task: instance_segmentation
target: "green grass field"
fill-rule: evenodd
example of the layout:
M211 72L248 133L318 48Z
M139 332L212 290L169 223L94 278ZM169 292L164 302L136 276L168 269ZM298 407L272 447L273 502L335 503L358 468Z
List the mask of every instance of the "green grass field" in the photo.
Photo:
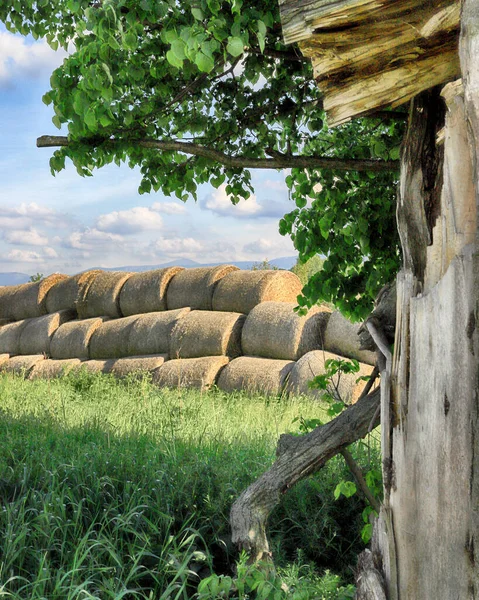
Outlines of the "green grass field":
M229 595L223 589L239 568L251 588L255 575L242 564L229 539L228 511L239 494L274 461L276 441L281 433L298 431L295 417L325 418L325 412L315 400L253 397L242 394L157 389L146 378L119 382L108 376L82 373L59 380L30 382L18 377L0 376L0 598L62 600L98 599L251 598L319 598L338 599L351 597L352 566L363 545L360 536L364 503L358 496L334 500L333 492L339 480L352 479L341 457L332 459L320 473L292 488L270 518L269 533L279 578L289 586L289 591L267 592L269 583L262 582L253 593L235 584ZM358 443L354 452L363 467L378 460L377 453ZM198 595L198 581L212 573L219 575L203 593Z

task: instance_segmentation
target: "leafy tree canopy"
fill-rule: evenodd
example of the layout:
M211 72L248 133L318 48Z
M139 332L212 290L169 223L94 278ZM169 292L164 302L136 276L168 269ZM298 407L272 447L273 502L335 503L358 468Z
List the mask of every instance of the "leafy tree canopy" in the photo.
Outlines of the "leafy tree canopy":
M0 18L10 31L46 38L51 47L74 45L74 51L51 76L51 90L44 95L44 102L53 105L53 123L59 128L66 124L69 136L40 139L39 146L59 146L50 161L53 174L64 168L66 158L71 159L82 177L111 162L141 168L140 194L158 190L181 198L196 197L198 184L209 182L216 187L224 184L234 203L251 195L251 168L290 169L286 180L295 208L280 221L280 233L291 236L303 261L319 253L326 256L323 269L315 274L304 289L304 306L321 300L334 301L341 310L358 318L364 316L380 286L394 277L399 259L394 215L397 162L404 121L383 113L349 123L332 131L328 129L310 65L296 47L283 45L277 0L194 0L14 0L0 4Z

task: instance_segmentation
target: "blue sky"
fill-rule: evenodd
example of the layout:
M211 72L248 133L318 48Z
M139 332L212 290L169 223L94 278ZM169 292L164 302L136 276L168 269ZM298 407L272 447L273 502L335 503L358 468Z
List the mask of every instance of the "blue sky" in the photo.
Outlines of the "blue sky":
M49 75L63 59L63 52L54 52L42 41L36 42L12 35L0 25L0 132L1 140L0 167L0 272L18 271L30 274L41 272L45 274L57 271L72 274L92 266L151 265L186 258L202 262L219 262L272 259L296 254L290 239L278 235L278 222L283 214L293 209L284 182L285 174L274 171L253 171L255 195L236 206L232 205L223 188L200 187L197 204L191 199L185 203L159 193L140 196L137 191L140 175L126 166L110 166L94 172L94 178L80 178L71 164L61 173L52 178L49 168L50 149L36 149L36 137L59 132L51 122L52 108L42 104L42 96L49 88Z

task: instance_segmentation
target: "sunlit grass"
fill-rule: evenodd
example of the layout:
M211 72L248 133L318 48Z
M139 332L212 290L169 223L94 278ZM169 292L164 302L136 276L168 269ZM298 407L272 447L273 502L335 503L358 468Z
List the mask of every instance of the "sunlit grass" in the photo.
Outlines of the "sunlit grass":
M243 489L272 464L279 434L296 429L293 419L301 414L305 419L325 417L325 411L315 400L254 397L242 394L157 389L146 378L121 382L105 376L85 373L60 380L30 382L17 377L0 375L0 596L22 599L147 598L157 599L193 597L199 579L210 572L232 573L237 556L230 542L228 518L231 505ZM332 495L337 480L349 476L340 458L332 460L317 476L297 485L285 498L270 520L271 540L277 563L291 572L290 564L321 570L327 567L345 574L359 548L362 503L358 498L334 502Z

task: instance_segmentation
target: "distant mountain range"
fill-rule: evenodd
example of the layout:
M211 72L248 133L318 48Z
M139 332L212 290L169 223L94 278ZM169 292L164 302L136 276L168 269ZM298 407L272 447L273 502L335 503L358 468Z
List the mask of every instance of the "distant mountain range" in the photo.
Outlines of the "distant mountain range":
M109 271L125 271L140 272L162 268L173 266L182 266L187 268L196 267L213 266L219 263L201 263L188 259L180 259L166 263L154 265L128 266L120 266L111 268L99 267L92 267L92 269L101 269ZM0 273L0 286L21 284L29 281L31 275L15 272ZM292 268L297 263L297 257L293 256L291 257L285 257L269 260L269 264L278 268L288 270ZM262 261L241 261L235 262L225 261L229 264L233 264L241 269L248 270L252 268L254 264L260 264Z

